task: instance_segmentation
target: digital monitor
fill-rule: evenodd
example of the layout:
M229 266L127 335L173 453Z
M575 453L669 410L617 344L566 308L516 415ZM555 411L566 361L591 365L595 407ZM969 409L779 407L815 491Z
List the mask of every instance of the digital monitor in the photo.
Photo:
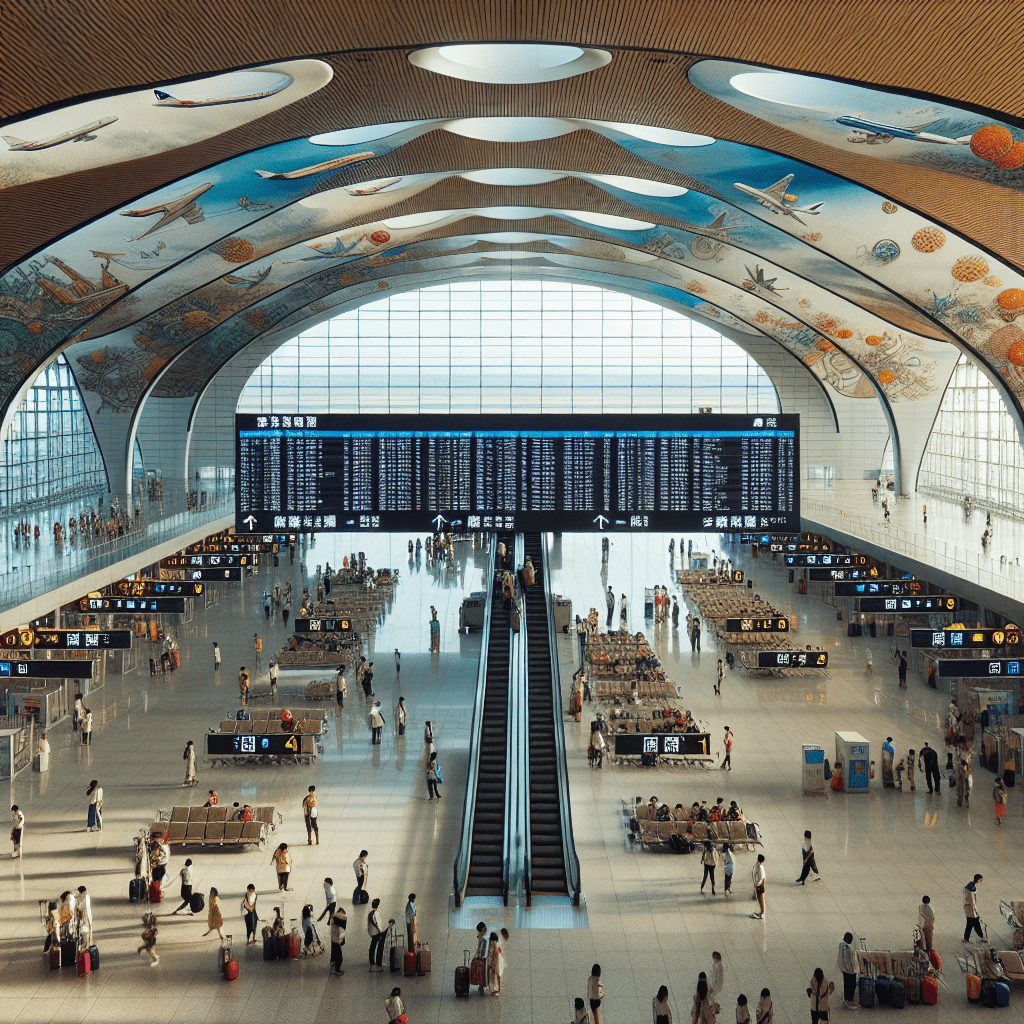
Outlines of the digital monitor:
M236 414L236 531L249 535L270 530L336 531L355 530L543 530L608 532L637 530L741 532L764 529L796 530L799 526L799 416L793 415L398 415L391 416L298 414Z
M834 588L835 596L854 596L858 597L875 596L896 596L921 595L925 585L922 581L913 579L895 580L868 579L863 581L854 581L836 582Z
M709 733L615 733L614 738L614 751L617 756L638 756L642 754L675 755L697 757L710 756L711 737Z
M790 651L757 651L758 668L770 669L775 668L826 668L828 664L828 653L823 651L805 651L794 650Z
M213 757L236 755L261 755L281 757L294 757L300 752L303 734L279 733L261 735L243 734L206 733L206 755Z
M868 562L868 555L840 555L828 553L805 554L785 554L785 565L793 567L815 566L838 567L866 566Z
M876 566L858 568L812 567L806 569L809 580L817 582L877 579L880 573Z
M784 615L770 618L726 618L725 623L726 632L743 632L764 633L789 632L789 620Z
M938 673L940 677L965 678L979 678L992 676L1015 677L1021 677L1022 660L1017 659L966 659L962 660L938 660Z
M78 606L81 611L94 612L103 612L119 614L185 613L185 599L181 597L106 597L94 598L90 597L79 599Z
M350 619L344 618L299 618L294 620L294 632L298 633L313 632L327 632L348 631L352 628Z
M1008 648L1010 652L1020 651L1022 647L1021 630L1007 628L981 629L947 628L939 630L923 629L911 629L911 644L912 648L956 649Z
M123 579L115 582L107 588L111 594L128 596L145 597L155 596L159 597L174 596L181 596L192 597L201 595L203 591L203 584L144 579Z
M0 661L0 678L9 679L28 678L93 679L94 658L75 660L52 660L26 661L22 660Z
M224 554L195 553L178 556L171 556L160 560L160 567L173 569L209 567L214 568L222 568L249 565L251 560L249 554L240 554L230 553Z
M863 612L900 613L931 612L945 612L956 611L959 607L959 598L947 596L931 596L929 597L864 597L859 600L859 610Z

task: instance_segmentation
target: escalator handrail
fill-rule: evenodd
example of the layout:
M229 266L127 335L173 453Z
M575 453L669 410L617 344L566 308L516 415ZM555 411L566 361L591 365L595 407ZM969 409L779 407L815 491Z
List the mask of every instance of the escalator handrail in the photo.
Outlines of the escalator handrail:
M494 535L490 535L488 543L485 577L487 581L480 654L473 715L470 738L470 750L460 846L454 863L453 893L456 907L462 904L468 882L475 812L487 671L487 663L493 599L496 544Z
M557 781L565 873L569 892L573 905L579 906L581 898L581 875L579 858L576 851L573 831L561 695L560 678L553 607L553 598L549 573L548 534L542 534L541 541L542 578L546 609L550 652L554 734L557 772Z

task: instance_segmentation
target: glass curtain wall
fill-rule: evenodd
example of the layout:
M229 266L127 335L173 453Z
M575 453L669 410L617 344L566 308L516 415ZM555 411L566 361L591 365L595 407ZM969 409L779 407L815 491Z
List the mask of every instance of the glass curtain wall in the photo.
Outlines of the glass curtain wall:
M254 373L240 397L238 412L301 409L310 412L407 413L426 412L487 413L691 413L707 407L718 413L778 413L778 397L768 375L742 349L710 328L662 306L618 292L564 282L484 280L452 283L382 298L313 327L276 350Z
M14 416L3 445L0 479L0 511L25 508L61 499L106 491L106 477L104 464L79 392L66 360L61 356L48 365L35 381Z
M1024 516L1024 446L999 392L977 366L961 355L946 391L924 455L918 481L918 489L957 499L969 494L973 501L1019 516Z

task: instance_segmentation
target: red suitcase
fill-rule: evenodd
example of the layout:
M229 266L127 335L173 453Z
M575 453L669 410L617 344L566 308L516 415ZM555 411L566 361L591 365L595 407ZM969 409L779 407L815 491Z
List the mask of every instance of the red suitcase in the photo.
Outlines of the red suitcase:
M928 955L931 963L935 970L941 973L942 969L940 955L935 950L931 950Z
M417 972L417 956L415 952L407 951L404 958L404 975L407 977L415 976Z
M237 960L232 960L225 964L223 972L225 979L232 981L237 980L239 973L239 966Z
M149 898L151 903L158 903L162 902L162 888L159 880L154 879L151 883L149 889Z
M60 969L61 965L61 948L59 942L55 942L51 947L49 952L50 964L50 969Z
M76 962L77 966L77 975L80 977L91 972L91 961L90 954L86 951L82 951L77 956Z
M921 1000L924 1005L936 1005L938 1001L938 982L936 978L927 977L921 980Z
M301 938L298 930L293 928L287 935L287 955L289 959L299 959L301 952Z
M471 962L470 967L470 984L473 986L482 986L486 984L486 959L479 957L474 957Z

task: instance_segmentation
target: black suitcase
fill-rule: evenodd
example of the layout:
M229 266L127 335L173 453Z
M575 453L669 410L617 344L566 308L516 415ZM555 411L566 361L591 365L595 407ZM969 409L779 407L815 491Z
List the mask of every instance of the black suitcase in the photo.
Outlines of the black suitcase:
M675 833L669 836L669 843L674 852L681 854L687 854L691 852L693 848L691 843L681 834Z
M904 1008L907 1000L907 984L905 979L893 977L890 983L889 991L890 993L890 1006L897 1009Z
M205 908L205 898L203 893L199 892L193 892L190 898L190 908L193 914L200 914Z
M141 902L145 895L145 884L143 879L139 878L132 878L129 883L129 900L132 904Z
M277 952L275 936L268 929L264 929L263 934L263 961L271 961L277 959Z
M369 901L369 896L367 890L358 888L353 891L352 902L356 905L366 905Z
M470 974L468 965L469 951L465 949L464 954L464 965L456 967L455 974L454 987L456 997L468 997L470 989Z
M94 944L90 944L85 951L90 957L90 968L91 972L98 971L100 965L99 960L98 947Z
M73 968L77 968L77 940L73 938L61 940L61 966L65 968L69 967Z

